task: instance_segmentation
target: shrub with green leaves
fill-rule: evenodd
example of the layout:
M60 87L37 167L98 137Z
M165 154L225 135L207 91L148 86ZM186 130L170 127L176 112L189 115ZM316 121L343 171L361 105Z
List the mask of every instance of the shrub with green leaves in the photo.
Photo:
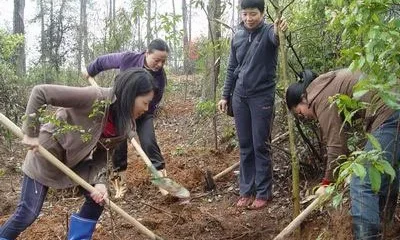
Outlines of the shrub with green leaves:
M341 38L344 47L341 52L340 62L351 62L349 68L352 70L361 70L366 76L355 87L354 95L357 99L368 91L376 91L388 106L394 109L400 109L400 82L399 78L400 74L400 11L397 6L400 4L400 0L382 0L350 1L336 0L330 11L332 17L331 28L336 29L341 29Z
M26 101L26 94L27 90L24 86L20 86L20 79L17 77L15 69L12 63L12 59L17 47L23 42L23 35L18 35L9 34L4 31L0 29L0 108L3 114L9 118L16 123L20 122L20 117L23 113L25 109ZM0 129L0 135L7 136L12 136L8 134ZM9 141L10 139L6 140Z

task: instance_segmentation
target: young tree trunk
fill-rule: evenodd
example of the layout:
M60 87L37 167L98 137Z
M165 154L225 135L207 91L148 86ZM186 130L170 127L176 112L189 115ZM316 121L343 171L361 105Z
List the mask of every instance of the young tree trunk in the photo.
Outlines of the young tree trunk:
M109 0L109 18L112 22L115 18L115 10L116 12L115 5L115 0Z
M178 63L177 46L176 41L173 37L172 42L173 54L172 54L174 57L174 67L175 71L178 71ZM173 14L174 19L176 17L175 0L172 0ZM174 23L173 28L173 32L176 33L176 27Z
M80 76L83 66L82 68L82 64L83 62L84 68L89 62L89 52L88 44L87 17L86 11L87 7L87 0L80 0L80 23L78 29L77 46L77 68L78 76ZM83 57L83 61L82 62L82 57Z
M208 90L206 86L205 98L211 100L216 100L216 87L218 82L218 78L220 66L220 62L219 59L221 54L220 52L220 48L218 43L221 37L221 25L213 20L216 19L220 19L222 14L221 9L221 0L209 0L207 9L208 15L209 29L208 36L213 48L213 52L208 61L208 65L211 70L209 78Z
M115 21L116 15L116 7L115 0L112 0L112 20Z
M239 24L241 21L241 10L240 12L241 7L240 7L243 0L238 0L238 4L237 9L238 9L237 14L237 23Z
M56 23L55 24L54 13L54 5L53 0L50 0L50 11L49 16L50 20L47 38L48 39L49 53L48 59L50 63L52 63L51 59L52 60L54 48L54 44L55 40L54 41L55 36L54 32Z
M80 33L82 48L81 46L81 51L83 54L83 62L85 65L89 64L89 50L88 39L87 20L87 15L86 11L87 7L87 0L81 0L81 7L80 26ZM82 58L81 56L81 60L82 62Z
M54 26L54 32L56 36L55 41L53 45L54 46L53 53L52 61L54 64L54 68L58 76L59 73L63 62L60 50L61 50L61 45L63 41L66 31L64 27L64 17L66 6L66 1L68 0L62 0L61 3L56 22Z
M48 40L47 45L48 43L48 53L46 65L47 65L46 68L50 67L51 70L56 63L57 62L53 62L54 50L54 37L55 39L54 32L55 27L54 10L54 5L53 0L50 0L49 22L49 26L47 30L47 34L46 39ZM47 84L53 83L55 81L54 80L51 75L47 75L46 79L45 80Z
M115 23L116 11L115 4L115 0L109 0L109 15L106 28L107 28L108 32L108 38L109 42L111 42L115 40L115 28L116 30ZM109 46L104 48L109 51L115 51L115 43L113 43L111 48L111 50Z
M25 34L24 29L24 16L25 0L14 0L14 4L13 23L13 33L16 34ZM26 64L25 43L25 38L23 42L20 46L19 46L16 53L15 60L16 72L18 76L24 76L26 72Z
M151 27L151 0L147 0L147 25L146 32L147 30L146 38L146 42L147 46L149 45L153 37L152 38Z
M235 0L232 0L232 10L231 25L231 26L233 30L236 24L235 17L236 11ZM231 36L233 37L234 33L232 30Z
M80 21L79 26L77 29L77 57L76 55L77 73L78 77L80 76L82 68L82 63L83 43L82 45L83 39L83 24L82 24L84 16L83 15L83 5L85 4L85 0L80 0Z
M42 64L42 65L46 62L47 56L46 45L46 41L45 22L44 18L45 14L44 3L43 1L45 0L40 0L39 4L40 10L40 15L41 33L41 40L40 51L41 55L40 57L40 61Z
M81 16L82 35L83 39L83 52L84 64L87 65L88 65L90 60L89 57L88 35L87 14L87 0L80 0L84 2L81 6L82 15Z
M188 57L189 51L188 32L188 27L187 23L188 19L187 18L188 16L187 11L186 0L182 0L182 9L183 37L183 48L184 46L183 53L183 65L185 77L184 99L186 102L187 94L187 87L189 83L188 84L189 65L189 61Z
M154 3L154 26L153 30L155 35L155 38L158 38L158 32L157 17L157 11L158 7L157 0L155 0Z
M192 41L192 0L189 0L189 8L188 23L188 41L190 45Z
M143 48L144 50L144 46L141 32L141 24L140 17L137 17L136 22L137 26L138 42L138 49L142 50Z
M209 30L208 35L209 40L212 46L212 53L207 61L207 69L211 70L209 74L205 79L203 83L202 92L203 99L212 101L216 103L216 91L218 80L220 65L220 55L221 57L219 41L221 37L221 25L213 19L220 19L222 15L221 8L221 0L209 0L208 3L207 10L203 8L203 9L207 16ZM213 126L214 140L214 146L216 150L218 147L217 135L216 112L216 108L214 108Z
M300 213L299 173L299 162L296 156L294 128L294 122L292 116L289 114L287 114L287 118L289 133L289 146L291 155L292 171L292 185L293 211L293 218L296 218ZM280 57L279 61L281 80L279 81L283 82L284 88L286 90L290 84L290 80L288 76L287 69L288 64L287 60L287 56L286 39L284 33L279 29L279 42ZM270 0L274 7L276 12L276 18L279 19L282 17L282 9L286 9L279 6L279 0ZM300 234L300 230L299 228L296 234L299 240ZM292 1L289 5L294 2Z
M187 11L186 0L182 0L182 9L183 35L183 45L184 49L183 53L184 61L183 60L184 72L186 74L188 74L188 54L189 50L188 31L188 27L187 29L188 23L187 25L188 20L187 18L188 16Z

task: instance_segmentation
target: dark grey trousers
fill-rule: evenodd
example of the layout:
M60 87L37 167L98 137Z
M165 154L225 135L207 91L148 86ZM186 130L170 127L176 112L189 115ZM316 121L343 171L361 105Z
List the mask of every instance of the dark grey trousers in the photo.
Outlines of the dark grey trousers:
M274 95L272 94L254 97L240 97L234 94L232 104L237 134L239 139L240 153L240 195L246 197L255 195L259 199L270 199L272 196L272 174L271 145L270 147L272 123L274 116Z
M150 159L152 163L157 170L165 169L165 163L156 139L153 121L153 114L147 113L136 120L137 133L139 138L140 144L146 154ZM113 157L113 165L115 170L122 171L126 170L127 166L127 142L124 141L116 147Z

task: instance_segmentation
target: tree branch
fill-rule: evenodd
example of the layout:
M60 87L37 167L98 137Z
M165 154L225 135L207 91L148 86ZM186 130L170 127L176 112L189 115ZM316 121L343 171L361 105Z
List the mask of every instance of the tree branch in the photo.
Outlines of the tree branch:
M234 28L223 22L219 19L214 19L216 18L212 19L214 21L220 24L226 28L230 29L232 32L233 33L235 33Z
M286 9L287 8L293 3L294 3L295 0L293 0L281 10L281 15Z

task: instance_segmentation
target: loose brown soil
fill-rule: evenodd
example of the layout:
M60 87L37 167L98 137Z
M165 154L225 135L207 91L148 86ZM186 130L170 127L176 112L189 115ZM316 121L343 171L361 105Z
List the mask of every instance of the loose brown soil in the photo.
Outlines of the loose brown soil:
M184 204L170 196L161 196L156 188L150 183L148 171L133 149L129 149L129 160L127 185L130 189L123 200L114 200L118 205L148 228L164 239L179 240L222 239L272 239L292 220L291 181L290 159L285 153L287 142L287 137L276 143L280 149L274 149L274 198L266 208L256 211L243 210L235 207L238 196L237 176L232 172L217 182L217 188L214 192L204 193L204 173L208 170L215 174L238 161L239 154L234 139L227 134L233 125L232 119L219 114L218 119L219 149L214 150L212 124L211 120L202 120L195 112L196 101L190 91L186 100L184 100L184 88L179 78L170 82L172 91L168 92L161 111L155 122L158 140L167 164L168 176L182 184L190 190L192 198L189 203ZM77 211L83 202L83 198L69 190L64 191L50 191L39 218L17 239L43 240L65 239L68 219L71 214ZM10 145L6 143L6 137L0 136L0 225L13 213L19 199L21 175L20 166L24 158L25 151L16 138ZM351 239L351 220L349 216L349 204L346 203L338 210L324 208L313 212L302 224L301 239ZM135 228L114 212L106 210L97 225L93 239L147 239L144 235L139 234ZM275 120L273 138L282 134L285 127L281 125L283 117L278 115ZM306 192L306 186L311 187L312 181L302 179L302 198ZM286 239L293 239L292 235Z

